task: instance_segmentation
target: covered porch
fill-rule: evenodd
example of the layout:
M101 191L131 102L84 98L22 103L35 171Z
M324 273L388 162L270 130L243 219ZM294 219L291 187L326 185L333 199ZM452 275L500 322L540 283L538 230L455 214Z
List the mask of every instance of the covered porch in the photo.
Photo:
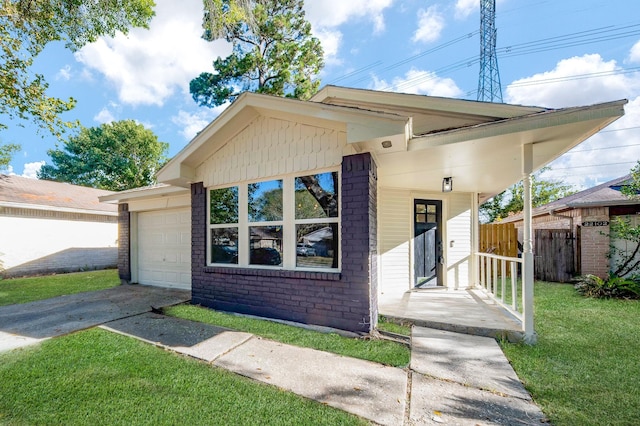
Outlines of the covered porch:
M521 321L504 308L485 292L479 289L453 290L444 289L411 290L399 297L383 299L379 304L379 314L393 322L410 322L416 325L442 330L509 340L513 342L522 341L525 337Z

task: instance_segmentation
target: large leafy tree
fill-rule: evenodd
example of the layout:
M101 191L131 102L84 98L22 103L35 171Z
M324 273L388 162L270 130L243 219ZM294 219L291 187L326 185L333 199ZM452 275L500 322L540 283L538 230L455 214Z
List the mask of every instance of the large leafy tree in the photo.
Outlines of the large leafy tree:
M54 149L48 151L53 163L42 167L38 174L39 178L116 191L125 190L155 183L155 173L166 160L167 143L159 142L157 136L150 130L132 120L124 120L90 128L82 128L77 135L72 136L65 142L64 149Z
M130 27L147 27L153 15L154 0L0 0L0 129L8 128L8 121L23 122L30 122L58 137L67 128L72 127L75 123L65 121L59 116L75 106L74 98L61 99L47 95L48 84L43 75L31 72L31 67L35 58L52 42L63 42L68 49L76 50L104 35L114 36L117 31L127 33ZM15 150L5 145L0 147L0 153L4 154L3 161Z
M507 217L509 214L521 212L524 208L524 185L521 181L511 187L488 200L480 206L480 215L483 222L490 223ZM532 207L537 207L567 196L576 192L571 185L566 185L558 181L541 179L539 175L550 169L547 166L531 176L531 187Z
M205 13L203 21L204 33L203 38L210 40L224 39L233 44L232 54L225 58L218 57L213 64L215 73L204 72L190 82L190 91L195 101L202 106L213 107L235 99L242 91L247 91L307 99L317 91L320 82L315 77L323 67L323 51L319 40L311 35L311 26L304 16L303 0L204 0Z

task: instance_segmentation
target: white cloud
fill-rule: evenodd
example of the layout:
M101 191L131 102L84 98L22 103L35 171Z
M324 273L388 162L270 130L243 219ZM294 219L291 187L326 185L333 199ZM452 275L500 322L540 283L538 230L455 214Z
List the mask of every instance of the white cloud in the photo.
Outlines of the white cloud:
M231 51L230 45L224 41L208 42L201 40L202 2L198 0L176 2L169 0L157 0L156 5L156 15L151 22L149 30L134 29L126 36L119 34L113 38L101 38L96 42L86 46L75 54L76 59L87 67L100 73L117 89L119 99L122 103L134 105L161 105L178 90L188 94L189 81L204 71L212 70L212 60L218 56L227 56Z
M173 116L171 120L175 124L182 127L181 133L186 140L190 140L198 134L202 130L216 117L227 108L229 104L224 104L220 106L212 109L201 108L194 113L190 113L183 110L180 110L177 115Z
M336 28L346 23L352 24L357 20L368 20L373 24L374 34L382 33L385 29L384 10L392 5L395 0L307 0L304 5L306 19L311 23L313 34L321 40L325 53L324 57L327 63L340 62L336 59L343 33Z
M380 80L374 77L374 90L386 90L404 93L420 94L433 96L450 97L458 97L463 94L462 90L456 85L455 81L449 78L438 77L434 72L414 69L413 68L406 73L404 77L397 77L390 84L384 80Z
M55 77L58 80L63 80L67 81L71 79L71 66L69 65L65 65L64 67L59 70Z
M348 22L350 23L355 19L369 19L374 25L374 31L379 32L384 31L385 27L383 11L393 4L393 0L352 0L348 1L340 0L307 0L304 7L306 13L306 17L314 28L334 28Z
M111 111L106 107L102 107L104 108L97 114L93 117L93 119L101 124L110 123L116 120L115 119L115 118Z
M640 87L640 80L637 76L621 74L615 60L606 61L598 54L591 54L578 57L574 57L560 61L553 70L517 80L508 85L506 92L506 99L508 103L537 105L551 107L562 107L584 105L607 101L614 99L629 97L629 93L637 92Z
M479 11L480 5L478 0L457 0L455 6L455 19L465 19L473 13Z
M586 105L626 98L631 100L625 107L625 115L602 131L587 140L551 164L552 171L545 174L544 178L553 178L572 185L578 189L584 189L627 174L640 158L640 74L624 74L616 73L620 70L615 61L605 61L599 54L571 58L560 61L553 70L516 81L508 86L506 99L508 103L541 105L556 108L561 107ZM591 74L592 78L578 78L573 76L586 76Z
M628 58L629 62L636 63L640 63L640 41L638 41L631 49L630 53Z
M415 42L428 43L437 40L440 36L445 24L443 15L438 10L437 6L433 5L426 9L420 9L418 12L418 27L411 40Z
M25 163L24 166L22 176L23 177L36 179L34 178L37 178L37 173L46 162L44 161L39 161L35 162Z

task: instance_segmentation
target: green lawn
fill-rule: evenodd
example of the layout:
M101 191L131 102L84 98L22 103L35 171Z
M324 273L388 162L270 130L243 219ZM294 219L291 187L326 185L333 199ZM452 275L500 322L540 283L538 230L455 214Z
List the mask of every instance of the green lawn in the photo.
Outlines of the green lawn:
M381 339L364 339L343 337L335 333L323 333L302 328L265 320L261 320L217 311L193 305L179 305L165 309L165 314L246 332L283 343L330 352L398 367L406 367L410 360L410 349L406 346L399 343Z
M46 341L35 347L0 354L0 425L88 425L205 425L300 425L304 424L347 425L367 424L363 420L349 414L264 384L258 383L187 357L183 357L133 339L99 329L93 329Z
M535 286L535 325L539 340L535 346L503 344L503 350L526 387L554 425L640 425L640 305L639 301L587 299L577 294L571 285L537 282Z
M120 283L118 276L117 270L101 270L97 271L52 275L26 278L6 279L0 279L0 306L30 302L38 300L46 299L58 296L105 289L119 285Z

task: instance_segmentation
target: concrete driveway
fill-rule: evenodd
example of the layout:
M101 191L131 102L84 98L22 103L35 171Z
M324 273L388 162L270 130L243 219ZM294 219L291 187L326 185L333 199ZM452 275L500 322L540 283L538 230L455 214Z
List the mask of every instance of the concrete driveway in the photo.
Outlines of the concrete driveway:
M148 312L155 308L170 306L188 301L191 297L191 291L138 285L121 285L110 289L64 296L28 303L0 307L0 351L8 350L37 342L46 339L93 327L112 321Z

